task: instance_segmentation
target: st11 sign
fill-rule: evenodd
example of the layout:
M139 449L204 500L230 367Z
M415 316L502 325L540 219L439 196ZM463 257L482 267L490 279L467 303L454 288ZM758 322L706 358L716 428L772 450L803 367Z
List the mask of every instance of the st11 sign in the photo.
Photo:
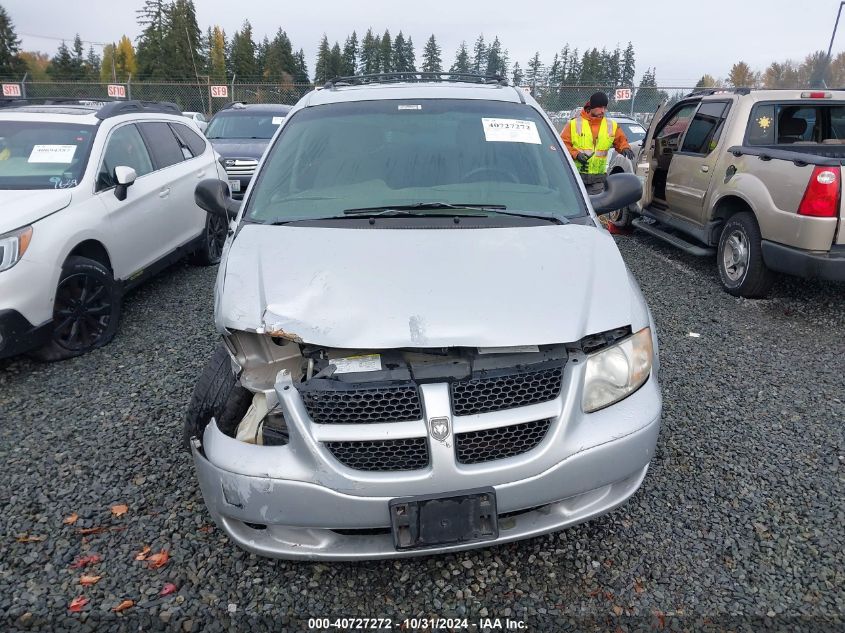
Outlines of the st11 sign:
M111 84L113 85L108 85L107 89L108 93L108 97L113 98L126 99L126 89L125 85L121 85Z
M228 86L224 85L211 85L211 96L217 98L228 98Z
M614 97L616 101L623 101L631 99L632 93L631 89L626 88L624 89L616 89L615 93L615 97Z
M4 83L2 86L2 93L3 97L21 97L22 95L20 84L15 83L9 84Z

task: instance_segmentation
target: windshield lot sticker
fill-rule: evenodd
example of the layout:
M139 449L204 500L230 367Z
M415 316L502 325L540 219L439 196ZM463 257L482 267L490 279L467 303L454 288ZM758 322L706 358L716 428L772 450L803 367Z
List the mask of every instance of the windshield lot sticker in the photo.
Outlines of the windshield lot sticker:
M60 176L53 176L48 181L54 184L54 189L72 188L78 185L77 179L58 177Z
M486 118L482 118L482 121L486 142L509 142L533 144L541 144L541 140L536 125L533 121L516 120L512 119Z
M76 150L77 145L34 145L31 153L28 159L28 163L54 163L67 164L71 163Z
M328 361L336 367L334 374L376 371L382 370L382 366L379 354L371 354L334 359Z
M272 124L275 125L279 125L283 122L285 117L281 116L276 116L272 117Z
M399 106L398 104L398 110L421 110L423 106L419 105L400 104Z

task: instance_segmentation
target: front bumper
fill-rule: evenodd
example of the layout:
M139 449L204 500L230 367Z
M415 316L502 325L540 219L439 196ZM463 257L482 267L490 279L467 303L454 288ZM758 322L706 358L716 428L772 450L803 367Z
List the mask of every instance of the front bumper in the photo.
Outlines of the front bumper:
M535 419L548 417L554 420L544 440L528 453L480 464L466 465L456 464L453 446L429 438L432 462L425 470L379 473L351 470L333 459L320 445L327 435L362 432L339 425L310 425L296 389L277 386L279 400L291 430L291 445L270 447L245 444L223 434L212 420L201 439L194 438L192 451L204 499L214 520L238 546L262 556L297 559L363 560L424 555L493 545L547 533L599 516L619 506L635 492L643 480L655 448L660 425L661 401L655 373L641 389L620 403L588 415L580 411L581 366L568 370L561 395L553 401L495 413L452 418L455 434L480 425L502 424L499 418ZM500 531L496 540L400 552L394 548L388 502L393 498L432 494L448 496L453 492L491 485L496 491ZM447 385L422 385L427 416L449 415ZM370 424L367 432L379 432L382 426L400 438L416 423Z
M0 359L7 358L27 352L37 348L48 342L50 338L52 321L39 326L32 325L25 317L15 310L0 310Z
M815 278L833 281L845 281L845 246L838 245L832 247L830 251L826 252L807 251L764 240L762 244L762 254L767 267L775 271L810 279Z

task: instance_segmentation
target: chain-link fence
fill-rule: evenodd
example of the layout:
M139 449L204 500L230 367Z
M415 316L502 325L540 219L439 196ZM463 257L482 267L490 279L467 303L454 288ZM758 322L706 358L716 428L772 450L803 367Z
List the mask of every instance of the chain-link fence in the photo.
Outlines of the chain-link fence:
M3 85L18 85L19 96L30 98L72 98L96 100L113 98L118 95L122 98L174 102L184 111L196 111L211 115L231 101L244 101L248 103L271 103L294 104L303 95L314 87L310 84L237 83L221 84L194 82L165 83L157 82L131 82L117 84L97 83L75 81L67 82L50 81L46 82L28 81ZM646 125L662 102L678 99L694 89L686 87L667 87L623 88L603 86L558 86L539 85L523 89L533 94L544 108L558 128L597 91L606 92L610 98L609 111L625 114Z

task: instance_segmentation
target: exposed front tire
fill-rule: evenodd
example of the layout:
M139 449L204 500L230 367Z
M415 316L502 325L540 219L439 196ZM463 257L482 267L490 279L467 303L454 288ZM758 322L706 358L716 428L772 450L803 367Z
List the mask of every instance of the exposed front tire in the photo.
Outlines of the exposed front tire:
M29 354L35 358L44 361L54 361L75 357L108 344L114 337L117 331L121 308L121 291L110 270L99 262L85 257L73 256L65 260L56 291L50 342Z
M236 429L252 402L253 394L239 384L233 371L230 356L222 343L217 348L201 374L194 388L184 421L182 443L184 448L190 452L190 441L193 436L201 438L205 428L213 417L221 431L229 435L234 435Z
M198 250L191 256L191 262L197 265L208 266L218 264L221 258L224 245L228 235L228 222L222 217L209 213L206 218L205 227L203 234L202 243Z
M632 222L639 210L638 204L633 204L623 209L616 210L607 214L606 215L608 223L612 224L618 228L622 229L632 227Z
M750 298L762 298L768 293L774 281L774 275L766 266L762 257L761 236L760 230L754 215L749 212L741 212L731 217L723 227L718 246L717 257L717 268L723 288L732 295Z

